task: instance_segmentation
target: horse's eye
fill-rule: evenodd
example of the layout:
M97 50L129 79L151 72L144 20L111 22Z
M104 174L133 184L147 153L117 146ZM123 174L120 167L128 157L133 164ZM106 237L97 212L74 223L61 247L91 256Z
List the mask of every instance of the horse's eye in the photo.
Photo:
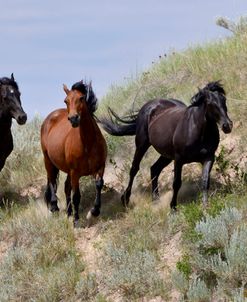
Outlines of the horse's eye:
M81 96L83 97L80 97L80 101L81 101L85 100L85 96Z
M65 98L64 102L67 106L68 102Z

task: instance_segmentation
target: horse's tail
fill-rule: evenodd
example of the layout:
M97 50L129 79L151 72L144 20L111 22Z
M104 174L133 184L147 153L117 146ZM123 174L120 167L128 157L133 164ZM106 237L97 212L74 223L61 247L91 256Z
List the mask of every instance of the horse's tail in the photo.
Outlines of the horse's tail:
M128 136L135 135L136 133L136 128L137 114L132 114L132 115L121 118L110 108L108 107L109 118L97 118L97 120L102 126L105 131L110 134L116 136Z

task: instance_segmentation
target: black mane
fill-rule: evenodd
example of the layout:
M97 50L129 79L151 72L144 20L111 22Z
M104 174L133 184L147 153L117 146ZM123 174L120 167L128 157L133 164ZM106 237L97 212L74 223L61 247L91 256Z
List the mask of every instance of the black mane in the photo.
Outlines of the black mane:
M91 114L95 112L97 108L98 102L98 100L93 91L92 87L91 82L88 84L84 84L83 81L79 81L72 85L72 90L77 90L86 95L86 102L89 110Z
M19 90L19 89L18 85L16 81L11 79L7 77L2 77L4 78L0 78L0 85L9 85L15 88L15 89Z
M198 106L202 104L203 103L208 92L217 92L221 94L225 95L225 91L223 87L223 86L220 81L215 81L213 82L209 82L203 89L199 89L199 92L192 97L191 100L191 106Z
M226 94L222 84L221 85L221 81L213 81L215 82L210 82L202 89L206 89L212 92L217 92L224 95Z

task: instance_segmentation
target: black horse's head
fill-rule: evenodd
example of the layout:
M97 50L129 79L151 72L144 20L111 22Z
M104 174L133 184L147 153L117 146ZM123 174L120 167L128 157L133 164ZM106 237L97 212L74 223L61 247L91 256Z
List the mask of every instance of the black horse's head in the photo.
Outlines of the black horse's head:
M231 120L228 115L227 110L226 102L225 91L221 83L219 81L215 82L210 82L193 97L192 101L192 105L198 105L202 103L205 103L207 107L207 117L211 120L213 120L220 125L221 128L224 133L230 133L232 129L233 125Z
M215 120L220 126L223 132L226 133L230 133L232 130L233 124L229 117L227 112L226 99L224 95L216 91L217 92L211 92L210 90L207 100L208 108L207 113L210 118Z
M9 78L5 77L0 79L0 115L4 117L14 118L17 122L18 124L22 125L26 123L27 117L27 116L22 107L20 97L20 92L17 84L14 78L13 74L11 74L11 78Z

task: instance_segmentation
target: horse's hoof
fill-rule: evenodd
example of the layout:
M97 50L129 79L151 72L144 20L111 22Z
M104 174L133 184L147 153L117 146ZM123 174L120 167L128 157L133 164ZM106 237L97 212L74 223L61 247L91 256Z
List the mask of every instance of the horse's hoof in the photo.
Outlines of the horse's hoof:
M50 209L51 212L54 213L58 213L59 211L59 210L58 206L52 206Z
M90 210L87 215L86 217L87 221L87 227L88 227L92 226L97 219L97 216L94 216L91 211L92 210Z
M177 208L175 207L171 207L170 213L171 215L175 215L177 212Z
M124 193L121 197L121 201L123 206L126 207L128 207L129 201L129 199L127 199L125 194Z
M100 210L97 206L96 208L92 208L90 212L91 212L91 213L94 217L98 217L100 214Z
M73 225L74 223L74 228L79 228L80 226L79 219L75 219L77 220L74 220Z
M160 199L160 198L159 194L155 193L153 193L152 196L152 201L155 202L159 201Z

